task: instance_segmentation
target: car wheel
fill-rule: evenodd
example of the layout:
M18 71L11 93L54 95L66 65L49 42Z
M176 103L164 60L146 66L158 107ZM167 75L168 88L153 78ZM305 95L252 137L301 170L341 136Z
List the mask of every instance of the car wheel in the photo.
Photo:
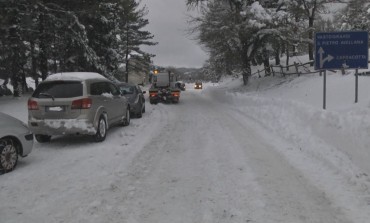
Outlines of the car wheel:
M123 126L127 126L130 125L130 117L131 119L130 114L130 109L131 108L127 107L126 112L126 116L123 120Z
M40 143L43 143L50 142L51 138L52 137L48 135L44 135L36 134L35 136L36 140Z
M99 121L97 131L95 135L94 136L94 140L97 142L101 142L105 140L107 132L107 126L105 117L102 114L99 119Z
M139 111L136 115L137 118L142 118L142 114L143 112L142 108L140 109L139 110Z
M6 139L0 139L0 170L1 170L6 173L11 171L16 167L18 159L18 154L17 149L15 143L12 139L8 139L4 138Z

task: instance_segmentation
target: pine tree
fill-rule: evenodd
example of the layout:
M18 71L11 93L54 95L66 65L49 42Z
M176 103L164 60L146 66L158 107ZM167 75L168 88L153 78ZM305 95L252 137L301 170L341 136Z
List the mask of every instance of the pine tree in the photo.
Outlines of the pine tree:
M347 6L340 15L338 19L337 17L338 25L341 30L366 30L366 31L370 30L370 16L369 12L370 8L370 3L366 0L351 0L348 4Z
M125 74L125 80L128 81L128 76L130 71L141 71L148 68L150 63L150 57L155 56L146 53L141 50L139 46L146 45L153 45L158 44L151 41L154 37L150 32L142 30L150 22L144 18L148 12L145 7L139 9L139 3L134 0L121 0L121 6L123 10L123 14L121 16L121 21L120 25L122 26L121 39L122 44L121 46L124 51L124 58L126 71Z
M19 86L21 86L22 76L24 72L24 67L27 62L26 55L26 46L24 40L24 30L23 30L25 18L24 17L25 13L23 13L27 11L27 1L22 0L16 1L9 1L0 2L1 13L2 17L1 28L1 35L2 51L0 56L2 63L1 62L3 72L7 74L6 76L11 78L11 82L14 87L14 96L20 96L21 94Z

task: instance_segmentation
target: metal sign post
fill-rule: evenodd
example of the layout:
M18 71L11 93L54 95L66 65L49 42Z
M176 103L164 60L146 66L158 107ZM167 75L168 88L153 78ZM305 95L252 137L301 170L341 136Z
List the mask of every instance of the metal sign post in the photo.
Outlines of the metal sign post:
M323 108L325 111L326 107L326 70L322 71L319 72L323 72Z
M355 78L355 103L358 103L358 69L356 69Z
M358 103L358 69L367 69L369 60L368 51L368 31L352 31L350 32L319 32L315 34L315 69L320 70L320 74L324 71L324 110L326 107L326 70L356 69L355 103Z

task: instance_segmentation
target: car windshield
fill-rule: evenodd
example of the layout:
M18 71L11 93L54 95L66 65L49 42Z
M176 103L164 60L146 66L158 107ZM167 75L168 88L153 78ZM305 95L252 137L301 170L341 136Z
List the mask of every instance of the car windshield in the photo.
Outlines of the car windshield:
M120 91L124 94L133 94L134 92L134 88L136 87L132 86L120 86Z
M82 96L83 93L82 88L82 83L79 81L54 81L52 82L46 82L40 83L40 84L36 89L32 96L36 98L69 98Z

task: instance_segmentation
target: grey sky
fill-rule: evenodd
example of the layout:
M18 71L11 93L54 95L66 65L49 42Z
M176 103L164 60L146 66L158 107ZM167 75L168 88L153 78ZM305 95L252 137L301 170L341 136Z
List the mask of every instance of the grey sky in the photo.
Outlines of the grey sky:
M162 66L191 67L201 67L207 58L206 54L197 43L196 41L191 39L185 30L188 28L187 19L188 21L187 14L189 14L184 0L142 0L142 5L146 5L150 13L146 16L149 20L149 25L145 28L155 36L154 41L159 43L158 45L147 47L143 47L145 51L157 55L153 58L154 64Z

